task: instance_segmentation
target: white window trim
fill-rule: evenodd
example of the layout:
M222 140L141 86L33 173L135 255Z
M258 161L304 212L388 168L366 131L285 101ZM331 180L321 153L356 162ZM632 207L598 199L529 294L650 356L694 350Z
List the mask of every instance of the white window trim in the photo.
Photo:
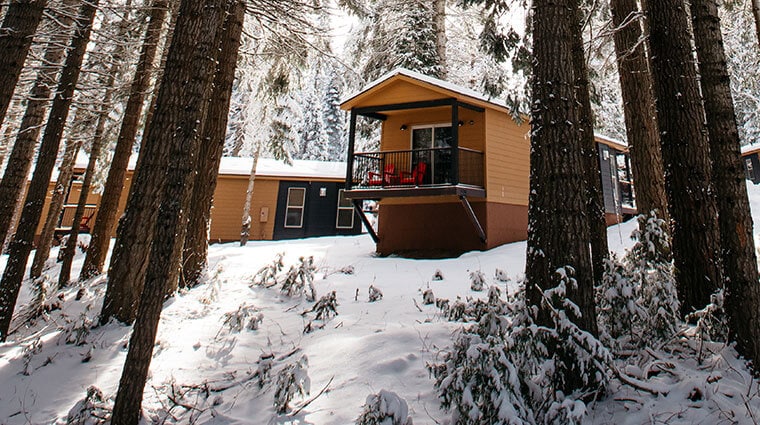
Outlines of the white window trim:
M288 195L286 201L285 219L283 224L285 228L302 228L303 226L304 212L305 214L306 189L299 187L288 187ZM288 220L288 213L290 209L301 209L300 219L300 223L296 226L287 224ZM303 206L290 206L291 192L293 190L298 190L303 192Z
M336 223L336 229L353 229L355 222L355 218L353 212L354 206L347 207L341 206L341 193L345 192L345 189L339 189L338 192L337 206ZM351 226L341 226L339 222L340 216L340 210L352 210L351 219Z

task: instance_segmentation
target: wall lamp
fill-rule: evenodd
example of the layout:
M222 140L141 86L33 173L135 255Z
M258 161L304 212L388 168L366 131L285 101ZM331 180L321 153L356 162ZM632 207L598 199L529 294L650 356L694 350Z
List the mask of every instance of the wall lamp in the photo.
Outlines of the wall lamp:
M402 131L406 131L408 128L409 127L405 124L403 124L400 126L400 130Z

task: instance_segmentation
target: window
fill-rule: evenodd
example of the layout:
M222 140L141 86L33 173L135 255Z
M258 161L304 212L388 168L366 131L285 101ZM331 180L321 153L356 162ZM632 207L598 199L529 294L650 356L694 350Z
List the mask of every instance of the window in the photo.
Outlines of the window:
M344 189L339 189L338 196L338 200L336 224L336 228L341 229L350 229L354 227L354 208L350 199L346 198L344 195Z
M753 176L753 168L752 159L750 158L745 158L745 162L746 166L745 168L746 178L752 180Z
M298 188L292 187L288 189L288 195L284 228L299 228L303 227L303 220L306 188Z

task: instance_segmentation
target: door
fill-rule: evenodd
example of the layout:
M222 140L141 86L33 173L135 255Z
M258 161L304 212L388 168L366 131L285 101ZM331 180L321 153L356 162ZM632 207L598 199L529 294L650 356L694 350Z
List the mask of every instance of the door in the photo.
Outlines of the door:
M423 178L423 184L442 184L451 182L451 149L453 138L452 127L445 124L443 125L435 125L414 127L412 130L412 138L411 145L414 152L412 158L412 169L420 162L426 162L428 165L428 170Z

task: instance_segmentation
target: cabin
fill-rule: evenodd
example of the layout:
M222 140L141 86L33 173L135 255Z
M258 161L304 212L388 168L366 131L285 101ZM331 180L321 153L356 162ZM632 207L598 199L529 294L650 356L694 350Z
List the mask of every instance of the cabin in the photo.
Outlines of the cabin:
M742 147L741 151L744 169L747 180L749 180L753 183L756 184L760 183L760 145L754 144Z
M342 101L341 108L350 113L349 145L346 175L346 197L351 199L357 211L362 211L365 200L379 200L378 226L376 232L366 223L380 255L397 254L415 256L449 256L472 250L483 250L527 238L530 161L529 123L518 124L504 102L490 99L469 89L404 69L396 69ZM621 142L605 137L597 137L597 143L608 223L635 213L635 199L627 147ZM379 151L355 151L358 119L372 120L380 123Z
M257 162L256 176L250 212L251 219L250 240L279 240L319 236L352 235L361 234L362 224L350 201L344 195L346 162L331 162L294 160L292 166L266 157ZM243 209L253 158L225 158L221 161L217 185L214 196L209 237L210 242L227 242L239 240ZM68 195L58 219L56 234L62 235L70 231L74 214L81 192L82 177L87 163L87 157L81 154L76 163ZM94 223L101 194L89 193L86 212L83 221L83 233L87 233ZM117 216L122 216L133 176L136 158L132 158L128 167L124 191L120 200ZM54 180L50 185L43 211L47 214L55 184ZM45 216L36 231L36 239L41 234Z

